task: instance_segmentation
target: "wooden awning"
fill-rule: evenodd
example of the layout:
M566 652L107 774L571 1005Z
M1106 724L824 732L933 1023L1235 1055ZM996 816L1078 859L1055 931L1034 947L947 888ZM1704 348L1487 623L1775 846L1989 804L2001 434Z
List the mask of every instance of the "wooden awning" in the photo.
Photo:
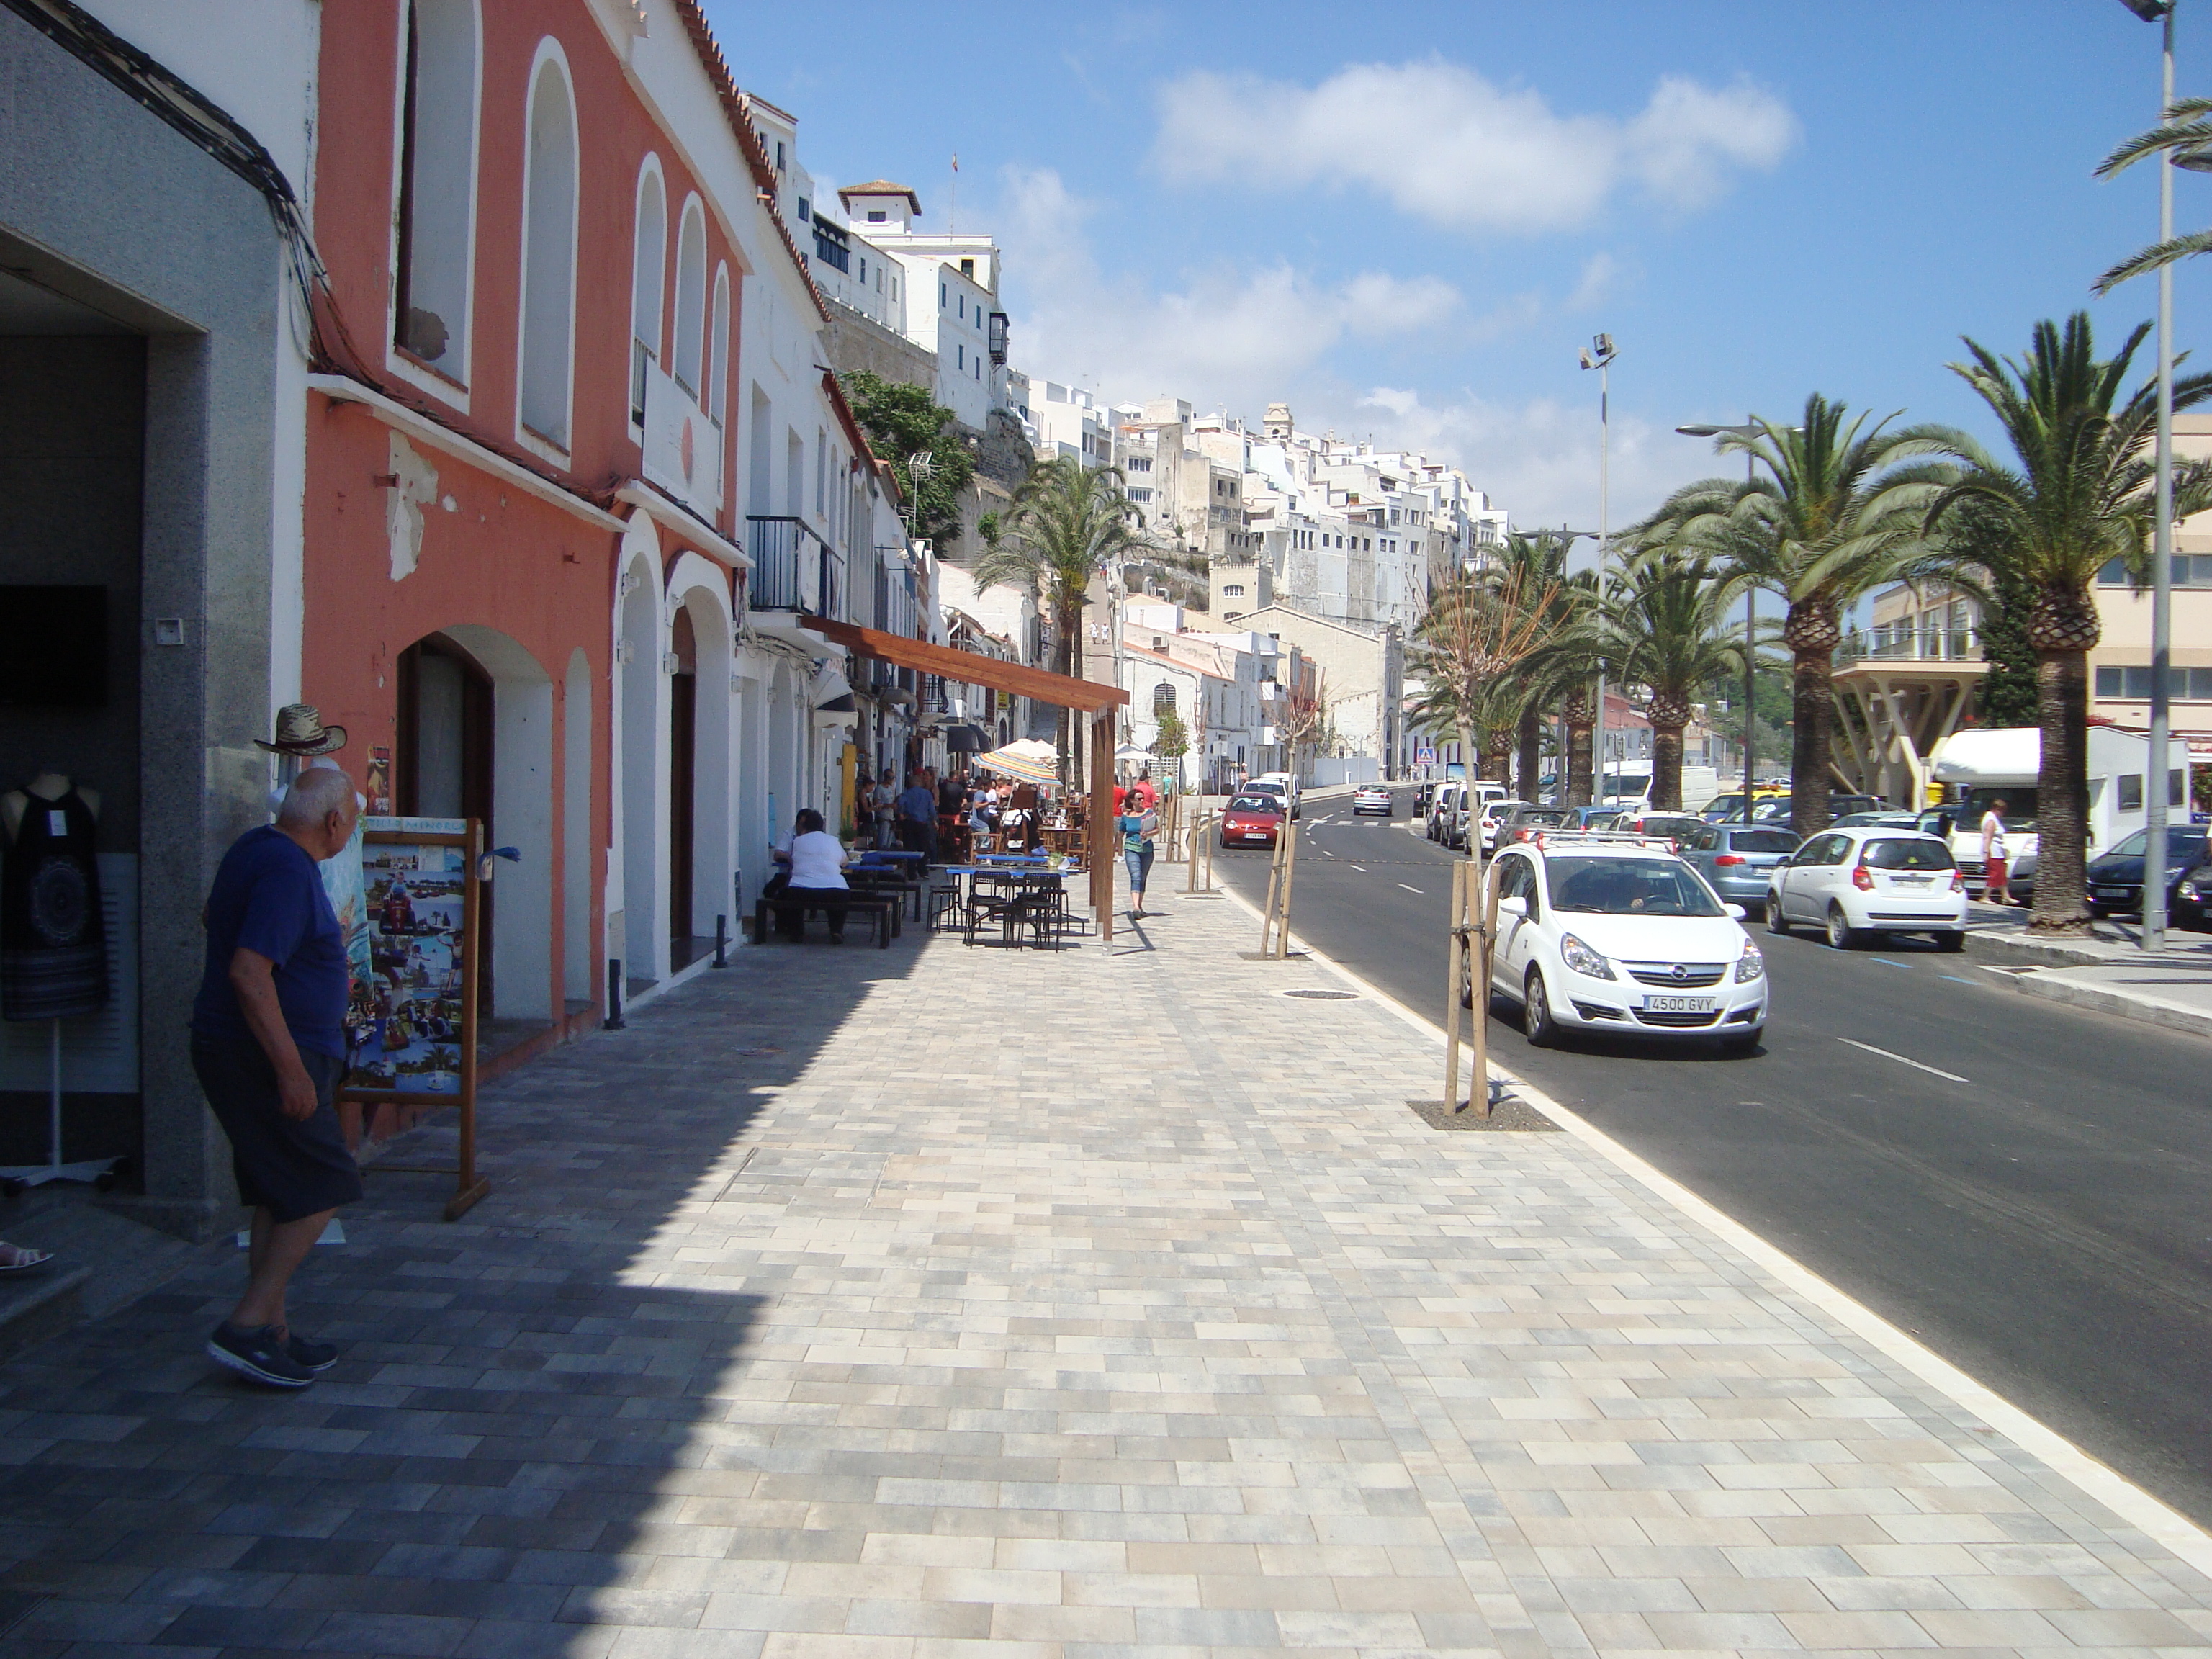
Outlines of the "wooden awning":
M855 653L943 678L1095 714L1128 703L1128 693L1116 686L1038 670L984 655L812 616L799 617L802 625Z

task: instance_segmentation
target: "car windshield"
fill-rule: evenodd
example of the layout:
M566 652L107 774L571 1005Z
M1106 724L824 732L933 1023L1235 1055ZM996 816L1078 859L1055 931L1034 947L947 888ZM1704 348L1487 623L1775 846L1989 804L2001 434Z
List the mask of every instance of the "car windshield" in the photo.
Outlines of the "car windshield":
M1717 917L1725 914L1707 889L1687 867L1670 860L1614 858L1577 858L1551 861L1547 870L1553 906L1559 911L1592 914Z
M1738 830L1729 832L1728 845L1730 849L1739 853L1788 854L1794 852L1798 843L1797 837L1787 831L1767 830Z
M1702 827L1702 820L1692 817L1671 816L1647 817L1640 821L1641 833L1664 836L1680 836Z
M1517 811L1512 815L1511 822L1516 826L1523 824L1553 825L1566 823L1571 816L1566 810L1524 808Z
M1252 812L1271 814L1279 814L1280 810L1279 803L1272 797L1245 795L1232 799L1227 810L1232 812Z
M1960 828L1978 831L1982 818L2000 799L2007 803L2004 818L2007 831L2016 833L2032 831L2036 828L2037 792L2035 787L1980 787L1967 790L1965 800L1956 809L1956 822Z
M1861 861L1870 869L1917 871L1950 870L1955 863L1948 846L1937 839L1914 836L1876 839L1866 843Z

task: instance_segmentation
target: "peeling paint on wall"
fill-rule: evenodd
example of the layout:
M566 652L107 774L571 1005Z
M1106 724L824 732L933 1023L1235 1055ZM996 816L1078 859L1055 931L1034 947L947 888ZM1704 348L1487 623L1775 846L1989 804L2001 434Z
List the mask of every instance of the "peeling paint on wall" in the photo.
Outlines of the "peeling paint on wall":
M419 562L424 532L423 506L438 499L438 475L398 431L390 432L390 483L386 508L386 527L390 554L390 578L396 583L412 573Z

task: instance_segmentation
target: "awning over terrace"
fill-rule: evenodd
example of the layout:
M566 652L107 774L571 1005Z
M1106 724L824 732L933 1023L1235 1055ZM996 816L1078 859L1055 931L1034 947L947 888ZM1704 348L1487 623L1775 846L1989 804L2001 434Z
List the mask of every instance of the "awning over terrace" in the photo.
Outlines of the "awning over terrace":
M804 626L854 653L945 678L1081 711L1092 718L1087 817L1091 899L1103 940L1112 939L1112 801L1115 709L1128 703L1128 694L1117 686L1060 675L983 655L808 615L800 619Z

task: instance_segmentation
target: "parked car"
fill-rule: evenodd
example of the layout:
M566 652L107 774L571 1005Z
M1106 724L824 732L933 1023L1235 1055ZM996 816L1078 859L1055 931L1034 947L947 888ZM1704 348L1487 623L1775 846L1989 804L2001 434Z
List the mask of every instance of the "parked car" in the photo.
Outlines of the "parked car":
M1437 785L1429 808L1425 830L1429 840L1443 842L1459 802L1467 787L1462 780L1447 780Z
M1863 812L1882 812L1890 809L1878 797L1838 793L1828 797L1828 808L1831 823L1840 817ZM1784 795L1760 799L1754 802L1752 823L1790 824L1794 815L1794 797ZM1741 814L1732 816L1729 821L1737 821Z
M1831 828L1884 828L1917 830L1921 829L1919 814L1900 811L1862 811L1844 814L1832 819Z
M1967 887L1949 848L1939 837L1885 829L1831 830L1810 837L1770 877L1766 922L1771 933L1785 936L1795 921L1823 927L1832 947L1849 950L1874 933L1925 933L1948 951L1962 949L1967 923Z
M1545 1046L1573 1030L1608 1030L1662 1037L1719 1036L1727 1048L1747 1052L1759 1043L1769 1008L1763 956L1740 922L1741 911L1726 905L1688 865L1674 855L1647 845L1563 837L1543 843L1508 847L1498 859L1498 931L1492 958L1492 989L1522 1006L1524 1033L1532 1045Z
M1693 830L1705 828L1703 820L1694 816L1675 811L1646 811L1623 814L1614 828L1620 830L1654 837L1665 837L1679 844L1684 836Z
M1790 830L1770 826L1701 823L1696 830L1677 837L1680 854L1724 901L1744 905L1748 912L1764 914L1771 872L1796 852L1799 840Z
M1477 820L1481 848L1486 854L1495 850L1501 822L1512 812L1533 804L1519 800L1502 797L1485 800Z
M2148 831L2136 829L2108 852L2087 863L2086 872L2087 908L2094 916L2142 913ZM2208 868L2207 841L2202 827L2179 823L2169 826L2166 850L2168 912L2179 926L2203 927L2203 892L2212 891L2212 868Z
M1417 817L1425 819L1431 807L1434 793L1437 786L1434 781L1424 781L1418 786L1412 807Z
M1455 803L1443 838L1445 844L1457 850L1467 850L1485 808L1490 802L1505 798L1506 789L1498 782L1476 780L1464 785Z
M1385 785L1379 783L1367 783L1356 787L1352 798L1352 813L1356 816L1364 813L1378 813L1387 818L1395 815L1395 799L1391 790Z
M1274 846L1285 817L1283 802L1274 794L1247 791L1233 796L1223 811L1220 825L1220 844L1223 848L1256 845Z
M1631 810L1619 805L1594 805L1566 809L1565 826L1594 830L1610 830L1618 827L1621 819L1629 815Z
M1544 830L1580 827L1573 823L1575 810L1563 807L1522 806L1500 821L1497 841L1499 847L1524 842Z
M1709 822L1723 822L1742 816L1743 794L1740 788L1733 792L1717 794L1705 803L1697 815ZM1784 787L1754 785L1753 793L1754 805L1766 799L1787 796L1789 792Z

